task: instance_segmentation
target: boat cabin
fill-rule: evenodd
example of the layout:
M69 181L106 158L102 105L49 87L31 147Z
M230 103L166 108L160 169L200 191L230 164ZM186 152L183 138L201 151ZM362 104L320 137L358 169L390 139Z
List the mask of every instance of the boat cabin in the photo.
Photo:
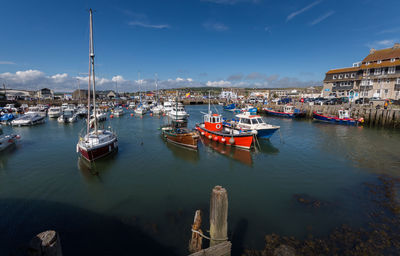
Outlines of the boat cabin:
M205 129L212 131L221 131L222 129L222 120L221 115L217 114L213 114L209 113L209 114L204 115L204 119Z
M350 119L350 115L348 110L340 110L338 111L339 115L339 118L342 119Z
M294 113L294 107L290 105L286 105L285 107L284 105L284 111L282 112L287 113Z
M248 126L249 129L252 125L265 124L264 120L258 115L257 115L240 114L235 116L239 118L238 124L241 125Z

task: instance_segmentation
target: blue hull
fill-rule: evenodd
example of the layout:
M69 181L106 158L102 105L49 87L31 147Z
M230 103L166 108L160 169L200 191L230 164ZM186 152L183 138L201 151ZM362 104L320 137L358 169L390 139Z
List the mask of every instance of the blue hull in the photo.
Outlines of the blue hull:
M265 109L265 112L270 115L281 117L290 118L295 118L304 117L305 115L305 113L304 112L300 112L288 113L274 111L267 109Z
M317 114L314 113L313 116L314 120L335 124L346 125L354 126L358 125L358 121L357 121L353 119L343 119L326 116L321 115Z
M263 139L268 139L280 128L275 128L277 129L272 129L258 130L257 137Z

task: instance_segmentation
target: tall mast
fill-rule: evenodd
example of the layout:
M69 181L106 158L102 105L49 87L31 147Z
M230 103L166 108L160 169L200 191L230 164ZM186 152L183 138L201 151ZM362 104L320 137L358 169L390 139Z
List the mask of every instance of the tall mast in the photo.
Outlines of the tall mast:
M139 84L139 90L140 104L141 106L142 102L141 89L141 85L140 72L138 72L138 78L139 82L138 80Z
M96 103L95 99L96 99L95 89L96 91L95 84L95 80L94 61L94 56L95 58L94 52L93 33L93 22L92 9L89 10L90 14L90 58L91 72L93 83L93 104L94 120L94 124L95 134L97 134L97 128L98 130L97 123Z
M209 92L209 110L208 108L209 112L208 110L209 114L211 114L210 105L210 90Z
M91 96L91 40L89 40L89 63L88 80L88 98L87 109L88 107L87 116L87 134L91 133L90 132L90 114L91 110L90 106ZM90 15L90 26L91 24L91 19L92 11L91 8L89 11Z
M79 79L77 79L78 89L78 100L79 104L81 104L81 100L80 87L80 83Z
M156 101L158 105L158 75L156 72L155 76L156 80L155 78L156 92Z

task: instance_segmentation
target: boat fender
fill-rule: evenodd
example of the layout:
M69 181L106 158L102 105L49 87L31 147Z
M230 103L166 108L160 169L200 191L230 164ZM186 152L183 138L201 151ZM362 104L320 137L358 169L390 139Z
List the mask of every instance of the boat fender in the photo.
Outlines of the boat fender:
M229 140L230 145L231 144L234 144L235 142L235 140L232 136Z
M205 134L202 130L201 135L203 135L204 137Z
M218 141L219 140L218 136L216 136L212 139L215 141Z
M227 142L226 141L226 140L223 136L221 139L222 144L223 143Z
M208 138L211 139L212 139L212 135L208 135Z
M364 117L363 119L362 117L357 120L359 121L357 122L364 123Z

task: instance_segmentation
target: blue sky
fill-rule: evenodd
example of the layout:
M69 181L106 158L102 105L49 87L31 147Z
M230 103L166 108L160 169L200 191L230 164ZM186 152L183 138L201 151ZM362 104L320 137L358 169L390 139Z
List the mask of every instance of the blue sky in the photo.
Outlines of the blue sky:
M88 68L88 8L95 9L94 19L96 66L99 89L113 89L117 80L121 91L137 90L138 84L138 73L140 70L143 88L154 88L154 74L158 73L161 88L189 86L209 86L278 87L319 85L323 79L325 72L332 68L346 67L364 58L372 46L379 49L389 47L400 40L400 17L398 13L400 2L393 0L380 1L304 0L281 1L265 0L149 0L126 1L3 1L0 18L1 29L0 52L0 83L6 83L7 87L35 89L46 86L61 91L75 90L78 79L84 87Z

